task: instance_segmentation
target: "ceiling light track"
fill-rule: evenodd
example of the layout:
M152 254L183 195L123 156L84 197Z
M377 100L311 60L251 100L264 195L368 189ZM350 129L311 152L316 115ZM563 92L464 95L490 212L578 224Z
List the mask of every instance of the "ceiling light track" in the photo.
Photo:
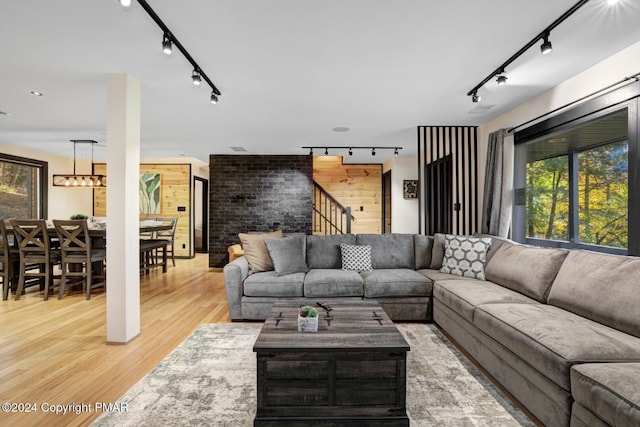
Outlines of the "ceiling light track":
M507 67L511 64L539 41L543 41L541 47L541 51L544 55L550 53L552 48L549 39L551 31L558 26L588 2L590 0L580 0L569 9L524 46L486 77L472 89L468 91L467 96L471 96L473 102L478 102L479 99L478 90L488 82L495 77L503 77L504 79L497 80L499 84L506 84L506 76L503 75Z
M324 149L324 154L325 156L329 155L329 150L348 150L348 155L351 156L353 155L353 150L370 150L372 156L376 156L376 150L393 150L393 156L399 156L399 150L403 150L403 147L376 146L364 147L360 146L304 146L301 148L309 150L309 155L314 155L314 148L319 150Z
M215 85L180 42L162 20L145 0L136 0L140 5L155 22L159 26L163 33L163 51L168 54L166 48L170 46L171 44L176 47L193 67L192 81L195 83L195 79L193 77L196 73L199 77L197 85L203 79L210 87L212 91L212 95L216 95L216 102L221 93ZM165 42L169 42L166 45Z

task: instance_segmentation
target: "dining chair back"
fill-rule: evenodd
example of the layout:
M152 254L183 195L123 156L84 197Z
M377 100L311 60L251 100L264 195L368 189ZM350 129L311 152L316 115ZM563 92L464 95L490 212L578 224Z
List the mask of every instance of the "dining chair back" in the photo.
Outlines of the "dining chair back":
M0 220L0 278L2 281L2 296L3 300L7 300L11 286L16 286L17 282L14 277L17 265L19 261L19 253L13 242L13 236L9 236L5 220Z
M155 238L158 239L162 239L167 240L167 256L171 256L172 264L175 268L174 242L175 238L175 234L178 218L176 217L159 217L155 220L163 223L163 225L170 225L172 228L165 230L157 230Z
M27 278L40 278L41 284L41 289L44 288L44 301L48 300L49 290L53 289L54 271L54 266L60 263L60 253L59 249L52 248L45 220L40 219L38 220L11 220L10 222L13 229L19 251L19 267L20 271L18 285L16 292L15 299L19 299L24 288ZM29 267L36 264L41 267L36 271Z
M105 278L104 262L106 258L106 251L102 248L93 248L87 222L86 220L53 220L54 226L60 242L61 266L61 282L58 299L62 299L67 285L82 284L88 301L89 301L92 288L105 285ZM96 282L95 279L103 279Z

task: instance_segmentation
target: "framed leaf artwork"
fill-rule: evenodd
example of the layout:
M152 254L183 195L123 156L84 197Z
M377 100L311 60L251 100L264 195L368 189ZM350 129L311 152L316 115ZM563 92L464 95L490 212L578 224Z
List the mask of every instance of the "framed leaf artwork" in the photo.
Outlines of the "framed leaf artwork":
M157 173L145 173L140 175L139 187L140 203L140 214L157 214L161 213L161 175Z

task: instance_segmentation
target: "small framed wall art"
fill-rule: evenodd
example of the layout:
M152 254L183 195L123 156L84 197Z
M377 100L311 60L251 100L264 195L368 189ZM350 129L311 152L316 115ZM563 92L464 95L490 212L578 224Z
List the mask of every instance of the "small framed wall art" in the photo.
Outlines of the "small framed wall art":
M418 195L418 180L404 180L403 183L403 197L406 199L417 199Z

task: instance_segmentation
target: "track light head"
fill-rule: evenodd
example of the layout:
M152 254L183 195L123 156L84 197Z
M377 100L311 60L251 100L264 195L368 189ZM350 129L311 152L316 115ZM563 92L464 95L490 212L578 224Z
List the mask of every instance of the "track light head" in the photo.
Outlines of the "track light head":
M163 52L167 55L171 55L172 53L172 42L170 37L166 32L163 37L162 48Z
M372 150L371 155L374 156L376 155L375 148L372 148Z
M324 155L327 156L328 154L328 148L325 148L325 150Z
M311 156L313 156L313 149L311 146L309 154Z
M351 147L350 147L348 151L349 156L352 156L353 155L353 151Z
M473 92L472 97L472 102L477 103L481 101L481 96L476 93L478 92Z
M217 104L218 102L218 98L216 94L212 91L211 95L210 100L212 104Z
M553 50L552 44L549 40L549 34L548 32L544 35L543 40L543 42L540 48L541 48L541 52L544 56L552 52Z
M200 73L197 69L194 69L192 73L192 80L193 84L197 86L201 84L202 79Z
M119 3L121 7L125 10L129 11L132 5L132 0L119 0Z
M507 81L507 77L503 75L499 75L496 80L498 85L501 86L502 86L506 85Z
M399 155L398 148L394 148L394 153L392 154L396 157Z

